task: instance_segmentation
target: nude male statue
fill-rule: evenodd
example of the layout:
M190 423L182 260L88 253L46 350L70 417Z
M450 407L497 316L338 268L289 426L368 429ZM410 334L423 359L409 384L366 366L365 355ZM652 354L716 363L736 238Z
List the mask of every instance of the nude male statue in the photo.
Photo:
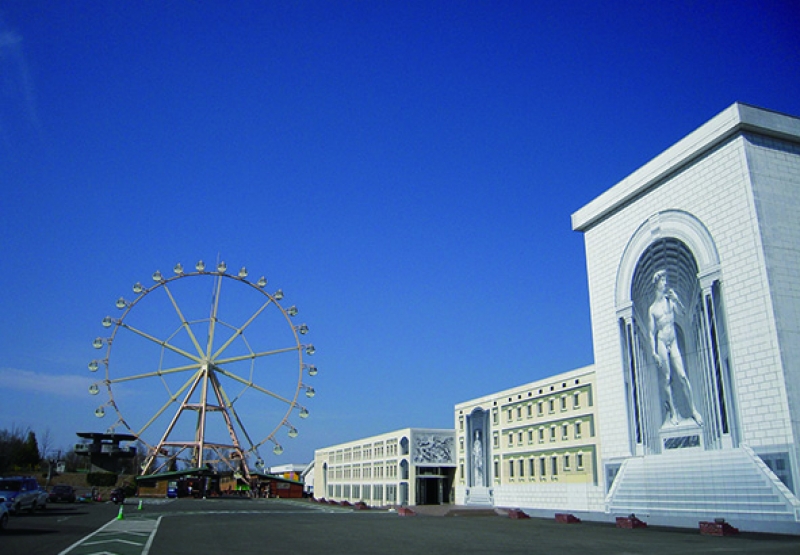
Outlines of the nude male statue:
M480 431L476 430L474 434L473 447L472 445L473 468L473 486L484 486L483 461L483 449L481 439Z
M683 305L674 290L667 287L666 270L659 270L653 276L652 281L655 287L656 297L649 309L649 335L651 343L653 356L664 378L661 386L668 419L674 424L679 424L680 417L675 406L673 393L676 387L682 387L692 412L691 418L699 425L703 424L702 419L694 404L692 390L685 371L681 353L679 349L675 327L675 314L678 309L683 310Z

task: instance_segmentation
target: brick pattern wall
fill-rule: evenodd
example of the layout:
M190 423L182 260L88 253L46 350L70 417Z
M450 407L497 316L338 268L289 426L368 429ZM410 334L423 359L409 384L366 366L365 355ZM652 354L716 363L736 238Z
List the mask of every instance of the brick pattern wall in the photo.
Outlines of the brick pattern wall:
M705 225L715 242L719 254L735 386L743 440L753 446L785 444L791 441L791 427L778 339L773 322L773 303L769 293L768 271L757 214L757 207L766 214L768 204L775 213L777 202L766 202L763 191L754 197L747 157L766 156L765 152L755 152L743 136L738 135L683 169L671 175L645 194L587 230L585 237L598 399L600 442L604 459L630 456L620 340L616 317L615 294L617 271L626 245L637 229L653 215L664 210L682 210L692 215ZM763 160L770 172L780 174L768 183L760 173L755 176L767 189L797 188L796 155L791 155L783 170L772 168L773 159ZM797 285L797 278L787 280ZM789 283L782 288L790 290Z

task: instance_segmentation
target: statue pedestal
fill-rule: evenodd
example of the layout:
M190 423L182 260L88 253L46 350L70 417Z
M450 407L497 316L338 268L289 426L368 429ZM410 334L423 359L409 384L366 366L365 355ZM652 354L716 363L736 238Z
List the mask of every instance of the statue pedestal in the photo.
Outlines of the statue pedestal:
M687 419L675 424L669 422L665 423L659 431L659 437L662 449L664 453L688 449L705 449L704 440L702 429L694 420Z

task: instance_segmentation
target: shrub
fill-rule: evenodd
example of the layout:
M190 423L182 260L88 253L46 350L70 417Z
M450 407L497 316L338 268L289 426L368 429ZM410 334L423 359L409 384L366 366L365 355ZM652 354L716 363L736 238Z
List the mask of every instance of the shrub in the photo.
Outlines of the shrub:
M114 486L116 483L118 478L117 474L104 472L94 472L87 474L86 479L89 485L99 487L107 487Z

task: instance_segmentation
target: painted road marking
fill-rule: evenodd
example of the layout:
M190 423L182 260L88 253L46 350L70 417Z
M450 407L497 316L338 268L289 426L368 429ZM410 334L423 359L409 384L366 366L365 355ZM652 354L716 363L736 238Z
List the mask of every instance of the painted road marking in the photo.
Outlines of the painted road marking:
M284 502L285 505L296 505L285 510L211 510L183 511L156 516L140 515L127 519L114 519L94 532L79 540L57 555L148 555L162 518L167 517L222 514L301 514L318 513L352 515L357 512L343 508L338 508L310 505L303 503ZM360 515L368 512L359 511ZM372 514L380 514L383 512L375 512Z
M114 519L93 533L76 542L58 555L147 555L161 521L162 515L155 519L149 518L139 518L127 520Z

